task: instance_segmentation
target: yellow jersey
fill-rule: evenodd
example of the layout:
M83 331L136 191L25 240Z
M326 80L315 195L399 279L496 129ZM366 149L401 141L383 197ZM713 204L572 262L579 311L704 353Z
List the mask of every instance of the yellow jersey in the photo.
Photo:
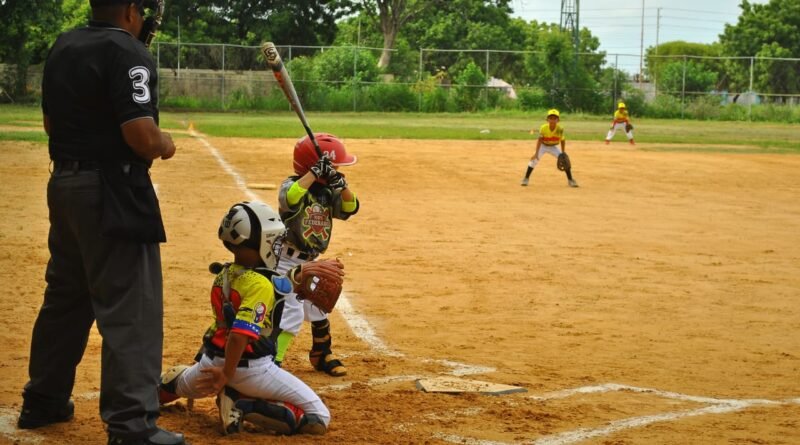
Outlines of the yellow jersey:
M614 123L623 123L628 122L629 119L627 110L624 111L618 110L614 112Z
M236 332L249 338L251 342L259 338L263 330L270 331L272 326L271 316L275 305L275 289L270 278L256 271L237 264L230 264L230 300L236 313L232 326L226 325L223 309L224 298L223 287L223 277L224 271L217 275L211 291L211 303L214 319L206 334L213 346L223 351L227 341L228 332ZM248 344L244 352L245 357L251 356L254 352L252 344Z
M553 146L559 145L561 141L565 141L564 132L564 128L560 124L556 124L555 130L550 130L550 126L549 123L544 123L540 128L539 132L541 140L544 145Z

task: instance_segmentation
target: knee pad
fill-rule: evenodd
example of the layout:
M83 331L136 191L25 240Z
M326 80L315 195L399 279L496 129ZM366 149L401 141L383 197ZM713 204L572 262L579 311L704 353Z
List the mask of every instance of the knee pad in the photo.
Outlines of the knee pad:
M158 395L159 395L159 404L164 405L173 402L181 397L177 394L177 380L184 371L190 367L186 365L176 365L171 368L162 374L161 376Z
M242 413L244 419L265 429L284 435L290 435L296 432L303 421L304 415L304 411L290 403L270 400L241 398L235 402L235 408Z

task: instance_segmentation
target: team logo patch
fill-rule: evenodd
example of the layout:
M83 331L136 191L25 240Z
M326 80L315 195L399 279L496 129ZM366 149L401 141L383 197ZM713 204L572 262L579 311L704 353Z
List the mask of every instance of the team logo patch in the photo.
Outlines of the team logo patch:
M259 303L255 308L255 321L256 323L260 323L264 321L266 314L266 305L263 303Z
M318 203L313 203L313 204L305 208L305 215L302 222L304 227L303 236L306 240L314 236L326 242L329 239L332 225L328 208L323 206Z

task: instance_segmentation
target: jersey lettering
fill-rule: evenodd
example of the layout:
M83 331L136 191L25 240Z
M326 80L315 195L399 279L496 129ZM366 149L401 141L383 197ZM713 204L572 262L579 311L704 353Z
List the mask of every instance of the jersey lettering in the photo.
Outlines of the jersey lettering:
M129 70L129 76L132 81L132 85L135 93L132 96L134 101L138 103L149 103L151 97L149 87L150 71L145 67L141 66L137 66Z

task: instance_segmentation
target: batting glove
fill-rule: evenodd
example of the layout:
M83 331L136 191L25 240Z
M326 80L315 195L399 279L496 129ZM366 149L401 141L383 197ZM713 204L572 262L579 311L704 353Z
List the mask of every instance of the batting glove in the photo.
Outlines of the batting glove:
M328 180L328 185L335 190L341 190L346 189L348 185L343 174L337 171L336 174L331 176Z
M334 170L329 158L327 156L323 156L313 165L309 169L315 176L318 179L324 179L330 176Z

